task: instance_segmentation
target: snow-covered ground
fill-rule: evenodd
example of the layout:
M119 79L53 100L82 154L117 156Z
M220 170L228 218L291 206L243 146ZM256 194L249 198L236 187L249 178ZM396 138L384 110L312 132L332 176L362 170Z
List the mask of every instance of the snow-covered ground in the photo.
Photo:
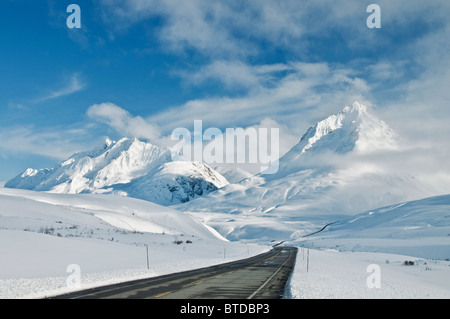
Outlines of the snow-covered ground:
M197 268L244 258L269 250L273 239L286 240L285 245L294 245L300 248L294 271L287 288L286 298L450 298L450 195L437 196L383 207L347 217L316 234L304 237L308 233L321 228L320 219L310 214L295 218L292 213L288 219L271 214L236 216L230 213L182 212L179 208L167 207L132 198L101 194L57 194L24 190L0 188L0 298L39 298L92 287ZM224 239L229 230L237 234L249 234L249 241L243 236L234 243ZM240 229L227 229L235 217L241 219ZM76 274L80 274L80 287L70 286ZM213 214L215 230L208 225ZM370 287L378 278L381 287ZM147 270L147 250L145 245L149 246L149 266ZM299 229L293 232L293 225Z
M2 256L2 264L0 278L0 298L40 298L82 289L116 283L136 279L145 278L204 267L247 257L256 253L262 252L264 248L251 245L232 244L224 242L220 244L216 241L205 241L193 240L192 244L183 244L177 245L173 243L173 237L165 236L146 237L149 244L149 270L146 265L146 246L130 245L90 239L59 238L54 236L30 232L0 230L0 249ZM70 283L74 273L71 265L78 266L80 277L80 287L73 287Z
M304 248L299 250L295 267L286 291L286 298L327 299L422 299L430 298L435 299L450 299L450 261L432 260L396 254L361 252L341 252L334 250L325 250L309 249L309 266L308 262L308 249ZM414 265L405 265L405 261L414 263Z
M289 244L301 246L294 271L286 296L295 298L450 298L450 194L397 204L368 211L331 225L323 231L306 237L298 236ZM380 287L367 286L367 280L371 281L378 275ZM308 263L308 249L310 258Z
M144 201L124 197L104 195L81 195L53 194L31 191L0 188L0 298L39 298L96 286L193 269L244 258L269 250L270 246L237 243L233 243L223 239L218 233L186 214L169 208ZM80 286L73 286L73 279L80 274ZM147 248L148 244L149 266L147 270Z

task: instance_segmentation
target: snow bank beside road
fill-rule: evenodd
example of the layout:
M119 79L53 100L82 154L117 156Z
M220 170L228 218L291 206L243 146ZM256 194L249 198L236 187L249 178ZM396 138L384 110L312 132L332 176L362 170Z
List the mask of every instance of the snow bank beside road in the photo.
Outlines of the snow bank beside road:
M174 245L172 236L158 235L154 237L146 237L149 244L149 270L146 264L146 247L86 238L61 238L49 235L30 232L7 230L0 230L0 251L2 255L2 266L0 270L0 298L41 298L66 293L72 291L137 279L145 278L204 267L248 257L270 249L262 246L235 244L223 241L201 240L196 240L191 244ZM73 272L67 272L67 267L74 264L80 267L81 284L79 288L69 286L68 281ZM185 241L187 238L179 237Z
M356 252L341 252L329 250L309 250L309 263L307 272L308 249L302 248L298 252L296 265L286 290L286 298L303 299L425 299L450 299L450 262L424 259L401 255L378 253ZM368 273L369 265L379 265L379 288L373 287L374 285L369 284L377 273L370 268ZM413 261L414 265L404 265L404 261Z

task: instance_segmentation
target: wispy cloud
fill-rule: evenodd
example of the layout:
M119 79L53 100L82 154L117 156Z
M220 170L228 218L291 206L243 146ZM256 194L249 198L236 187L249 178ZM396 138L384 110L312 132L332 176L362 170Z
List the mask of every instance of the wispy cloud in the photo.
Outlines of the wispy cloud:
M29 107L25 106L23 103L19 103L11 101L8 104L8 108L18 110L24 111L28 111L29 109Z
M332 40L334 36L339 36L339 46L348 46L358 50L379 49L381 44L394 43L396 36L404 34L414 24L419 24L426 28L446 18L446 9L450 8L447 0L438 0L431 2L424 2L420 0L401 1L381 0L377 2L382 9L383 28L387 28L389 32L371 32L366 26L368 1L343 0L336 3L324 0L281 0L247 1L232 0L224 1L194 0L188 1L168 0L164 1L154 0L101 0L100 4L107 24L113 29L122 31L133 25L156 17L161 18L161 24L155 31L166 48L175 52L193 49L206 56L217 58L226 58L256 55L270 47L287 50L302 55L308 51L318 38Z
M197 118L216 126L241 126L256 125L266 117L282 123L301 133L306 126L354 101L381 106L375 109L405 128L406 135L414 131L399 119L401 115L412 119L406 123L420 123L429 107L440 116L439 123L447 121L450 116L447 106L448 98L445 88L448 83L448 17L450 3L445 0L426 2L420 0L402 1L378 0L382 11L382 30L369 30L366 25L368 2L341 1L337 5L324 0L274 0L241 2L237 0L221 1L197 0L188 1L128 0L99 0L99 8L110 31L123 35L129 27L157 18L151 37L157 37L162 49L181 57L193 52L202 59L193 59L188 69L174 70L187 84L200 86L214 81L225 88L242 92L239 97L221 96L199 97L146 118L123 113L113 120L114 107L108 103L90 109L91 118L109 125L123 132L133 133L127 124L134 122L157 123L163 135L179 126L188 126ZM82 89L84 84L76 78L67 87L53 92L48 97L53 98ZM272 54L279 49L286 55L272 64L254 62L267 53ZM147 135L157 136L156 124L144 129L152 134L135 132L142 136ZM326 60L335 54L345 56L344 61L333 63ZM394 92L398 100L377 98L387 92ZM355 58L347 57L345 52Z
M213 81L219 83L227 88L231 90L258 90L276 83L277 81L284 72L290 72L291 66L282 63L267 65L251 65L239 60L217 60L194 70L186 70L176 73L181 76L188 85L201 85Z
M214 67L202 75L200 71L197 79L204 80L213 78L226 84L239 83L237 79L240 73L254 82L253 89L238 97L221 96L192 100L149 117L148 121L158 123L164 132L170 131L176 127L189 127L196 120L202 120L213 126L222 127L236 127L254 125L266 118L270 118L288 126L299 133L304 129L311 117L318 119L325 114L335 112L357 100L368 103L371 93L370 88L364 80L358 77L358 73L351 69L330 65L326 63L296 63L255 66L236 64L234 69L228 66L228 76L223 79Z
M86 84L81 78L80 74L76 73L71 75L70 75L66 81L67 83L62 87L56 90L51 90L50 93L41 98L38 99L39 103L40 102L51 100L58 98L76 93L86 88Z
M221 78L214 68L204 75L199 70L198 81L205 81L211 78L231 86L243 71L247 72L247 77L254 80L253 87L259 88L249 90L239 97L224 96L190 100L183 104L147 117L136 116L126 110L127 106L121 106L111 103L104 103L93 105L87 110L87 115L91 120L105 124L120 135L146 138L160 145L170 145L170 133L180 126L191 130L195 120L203 120L204 129L215 126L220 129L231 128L265 127L270 128L276 127L280 129L280 149L281 155L295 144L310 125L314 124L310 118L319 120L325 115L335 113L356 100L367 103L367 96L370 96L370 89L364 81L358 77L355 71L322 63L301 63L297 63L249 66L237 63L234 70L230 71L228 79ZM228 69L233 69L230 64ZM227 70L225 62L223 66Z
M18 153L39 155L58 160L63 160L77 151L85 150L91 142L88 137L89 135L86 127L62 127L40 128L30 125L22 126L2 127L0 130L0 151L10 155Z

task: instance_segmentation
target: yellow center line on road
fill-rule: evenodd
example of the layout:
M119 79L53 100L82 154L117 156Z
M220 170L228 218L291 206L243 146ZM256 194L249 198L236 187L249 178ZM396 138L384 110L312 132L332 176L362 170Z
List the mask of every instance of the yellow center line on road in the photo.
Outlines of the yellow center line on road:
M154 296L154 298L160 298L167 295L173 293L170 291L168 292L162 293L158 295Z
M199 285L203 283L205 281L201 281L194 283L194 285Z

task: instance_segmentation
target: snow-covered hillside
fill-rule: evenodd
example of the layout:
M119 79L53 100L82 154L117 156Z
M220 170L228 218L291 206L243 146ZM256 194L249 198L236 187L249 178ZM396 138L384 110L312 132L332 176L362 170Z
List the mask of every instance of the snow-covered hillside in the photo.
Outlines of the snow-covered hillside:
M123 185L116 185L114 190L120 190L130 197L138 198L151 201L163 205L171 205L175 203L184 203L196 198L215 191L228 184L228 181L222 176L205 164L196 162L186 162L179 161L165 163L149 173L141 177L137 178L131 183Z
M119 192L123 195L149 200L161 204L169 205L188 201L218 189L229 183L225 178L205 164L186 162L172 162L170 149L160 147L136 139L124 138L116 142L107 139L103 145L91 151L76 153L53 169L29 169L6 183L5 187L32 190L74 194L81 193L114 193Z
M167 207L136 199L111 195L83 194L53 194L41 192L0 188L0 253L1 257L0 278L0 298L27 297L41 297L94 286L192 269L247 257L268 250L269 247L228 242L213 230L194 219L189 215ZM81 287L72 287L66 283L70 273L66 268L70 265L77 265L81 272ZM146 244L149 248L149 269L147 269Z
M445 195L401 203L364 212L328 226L323 231L304 237L306 233L298 232L288 244L301 247L293 275L287 289L287 298L375 298L379 299L414 298L435 298L446 299L450 298L450 195ZM379 287L374 287L367 284L373 274L374 269L378 269Z
M294 241L298 241L302 246L328 248L350 251L368 251L401 254L435 259L450 260L450 195L444 195L419 200L401 203L364 212L330 225L324 230L311 236L303 237L305 233L299 232L291 237Z

